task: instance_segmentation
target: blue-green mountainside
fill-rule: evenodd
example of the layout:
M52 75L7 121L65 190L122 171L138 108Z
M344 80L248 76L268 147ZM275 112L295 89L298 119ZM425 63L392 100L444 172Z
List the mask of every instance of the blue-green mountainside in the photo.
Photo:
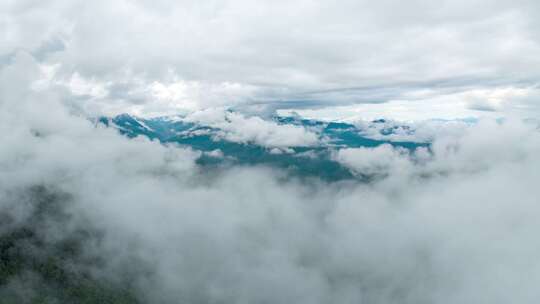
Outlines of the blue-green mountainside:
M157 140L164 144L176 144L182 146L190 147L194 150L203 152L196 162L202 166L216 168L234 165L260 165L287 170L292 175L302 177L318 177L327 181L334 181L348 179L359 179L370 178L360 173L354 173L332 158L333 153L344 148L371 148L386 144L412 151L419 147L429 147L429 143L409 141L396 141L389 139L397 131L413 135L415 130L409 126L390 124L384 119L375 120L371 122L363 129L352 124L341 122L326 122L295 117L284 117L276 116L272 118L272 122L278 125L291 125L301 127L317 135L318 139L316 144L276 148L262 145L254 141L233 141L224 137L221 129L177 118L161 117L146 119L125 114L110 118L102 117L97 120L98 124L116 128L121 134L131 138L139 136L144 136L152 140ZM375 129L379 139L368 137L368 128L371 135Z

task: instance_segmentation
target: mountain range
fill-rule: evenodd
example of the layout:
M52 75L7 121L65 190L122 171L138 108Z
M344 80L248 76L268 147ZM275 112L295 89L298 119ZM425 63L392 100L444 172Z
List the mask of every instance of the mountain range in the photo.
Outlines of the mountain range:
M314 120L293 116L273 116L268 123L276 128L287 126L302 129L317 137L317 141L308 145L303 144L277 147L263 144L254 140L235 140L225 135L227 130L221 127L176 116L169 116L150 118L144 118L126 114L122 114L112 117L101 117L96 120L96 124L117 129L119 133L130 138L142 136L152 140L156 140L166 145L177 145L183 147L188 147L200 153L196 164L207 167L222 168L234 165L255 165L283 169L291 175L301 177L317 177L327 181L337 181L351 179L369 179L370 177L361 173L354 173L333 158L334 153L340 149L351 148L372 148L384 145L390 145L394 147L412 151L420 147L429 147L431 143L411 140L395 140L397 134L414 135L415 129L407 125L390 122L384 119L374 120L362 126L344 122L329 122ZM232 123L226 119L224 123Z

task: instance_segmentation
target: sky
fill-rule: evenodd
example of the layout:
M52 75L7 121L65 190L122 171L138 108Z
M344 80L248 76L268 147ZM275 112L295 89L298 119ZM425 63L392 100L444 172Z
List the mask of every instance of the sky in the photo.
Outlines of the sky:
M398 103L401 107L376 106L376 116L391 116L398 119L411 119L409 112L425 113L413 119L453 116L468 117L513 115L538 116L537 106L540 60L536 54L540 51L539 6L535 0L414 1L303 1L156 1L134 0L104 1L52 1L8 0L0 3L0 64L8 64L17 53L28 53L38 61L43 71L41 86L64 86L74 97L76 106L89 113L116 114L126 112L147 116L183 113L214 107L232 107L246 111L270 113L278 109L318 110L324 117L339 110L346 118L370 104Z
M106 290L132 295L135 303L297 303L301 304L538 303L540 272L538 232L540 228L540 129L538 125L540 78L540 1L416 1L186 1L147 0L45 1L6 0L0 2L0 239L2 263L16 266L0 268L0 298L16 303L75 303ZM191 147L161 143L143 136L129 138L91 119L98 115L114 115L125 112L142 116L174 115L190 122L218 129L223 140L287 152L296 147L318 146L321 140L313 130L297 125L279 124L266 115L292 115L353 123L360 128L376 118L388 117L393 125L403 122L430 143L412 150L390 146L332 148L328 156L356 176L375 176L371 181L353 179L336 181L290 176L285 169L261 165L247 165L208 169L196 163L202 152ZM89 291L66 295L65 284L90 284ZM43 275L43 268L57 270L61 277Z

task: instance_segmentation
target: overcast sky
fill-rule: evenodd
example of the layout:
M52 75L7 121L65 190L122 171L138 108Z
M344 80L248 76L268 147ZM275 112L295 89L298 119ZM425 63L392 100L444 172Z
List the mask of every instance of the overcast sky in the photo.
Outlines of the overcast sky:
M59 251L80 251L71 245L74 236L83 242L79 261L61 261L69 272L88 269L91 278L105 285L116 282L144 303L333 303L416 304L420 303L537 304L540 297L540 220L540 135L538 125L521 119L540 115L540 1L383 1L256 1L0 0L0 238L8 241L2 257L21 251L29 263L12 260L18 272L0 284L0 298L16 303L34 300L54 302L58 286L53 279L65 281L64 268L53 267ZM230 142L254 144L279 153L290 153L290 147L315 146L322 141L314 129L281 124L245 113L275 111L333 120L361 120L387 116L420 122L408 124L393 121L387 126L411 127L415 138L429 138L430 145L412 151L388 146L332 149L329 157L357 175L374 174L377 178L328 183L317 179L289 177L286 170L256 166L199 167L197 160L203 153L185 146L162 145L143 136L131 140L100 124L93 124L85 115L131 112L139 115L188 114L181 119L218 129L220 138ZM446 127L429 118L455 119L473 116L509 117L503 118L444 122ZM45 278L23 267L36 268L55 273ZM87 291L69 288L67 293L83 294ZM10 301L6 293L23 299ZM100 296L92 284L91 295ZM214 149L216 159L225 155ZM290 156L310 157L298 152Z
M49 1L7 0L0 3L0 65L9 63L17 53L27 52L39 61L43 69L41 86L56 85L67 87L77 105L90 112L133 112L147 115L190 111L214 107L233 107L259 110L332 108L332 112L349 110L359 104L395 102L403 103L407 113L423 113L422 118L447 114L450 108L459 116L498 112L518 111L535 117L540 70L540 3L534 0L374 1L307 1L249 1L245 0L195 1L144 0L94 1L53 0ZM385 107L380 113L398 113ZM444 104L440 110L435 104Z

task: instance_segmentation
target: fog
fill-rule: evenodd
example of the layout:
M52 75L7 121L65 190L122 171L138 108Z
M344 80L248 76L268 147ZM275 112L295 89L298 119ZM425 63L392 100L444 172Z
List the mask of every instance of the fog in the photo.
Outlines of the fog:
M436 138L431 148L409 153L384 146L373 149L347 149L335 152L334 158L357 172L381 173L372 183L350 182L329 183L288 177L283 171L261 167L241 167L212 171L203 169L194 164L199 152L173 145L167 146L141 138L126 139L113 130L94 125L72 106L66 92L61 89L30 89L39 78L39 68L31 56L22 53L0 71L0 215L0 236L5 237L21 227L34 232L41 245L14 244L34 260L56 258L72 274L85 273L85 280L95 280L132 295L134 301L156 303L535 303L540 295L540 244L536 235L539 228L540 137L536 126L514 119L482 121L462 132ZM47 279L30 269L9 277L0 287L0 295L19 303L31 302L33 295L41 293L52 303L60 301ZM75 258L63 260L53 246L74 239L81 247Z

